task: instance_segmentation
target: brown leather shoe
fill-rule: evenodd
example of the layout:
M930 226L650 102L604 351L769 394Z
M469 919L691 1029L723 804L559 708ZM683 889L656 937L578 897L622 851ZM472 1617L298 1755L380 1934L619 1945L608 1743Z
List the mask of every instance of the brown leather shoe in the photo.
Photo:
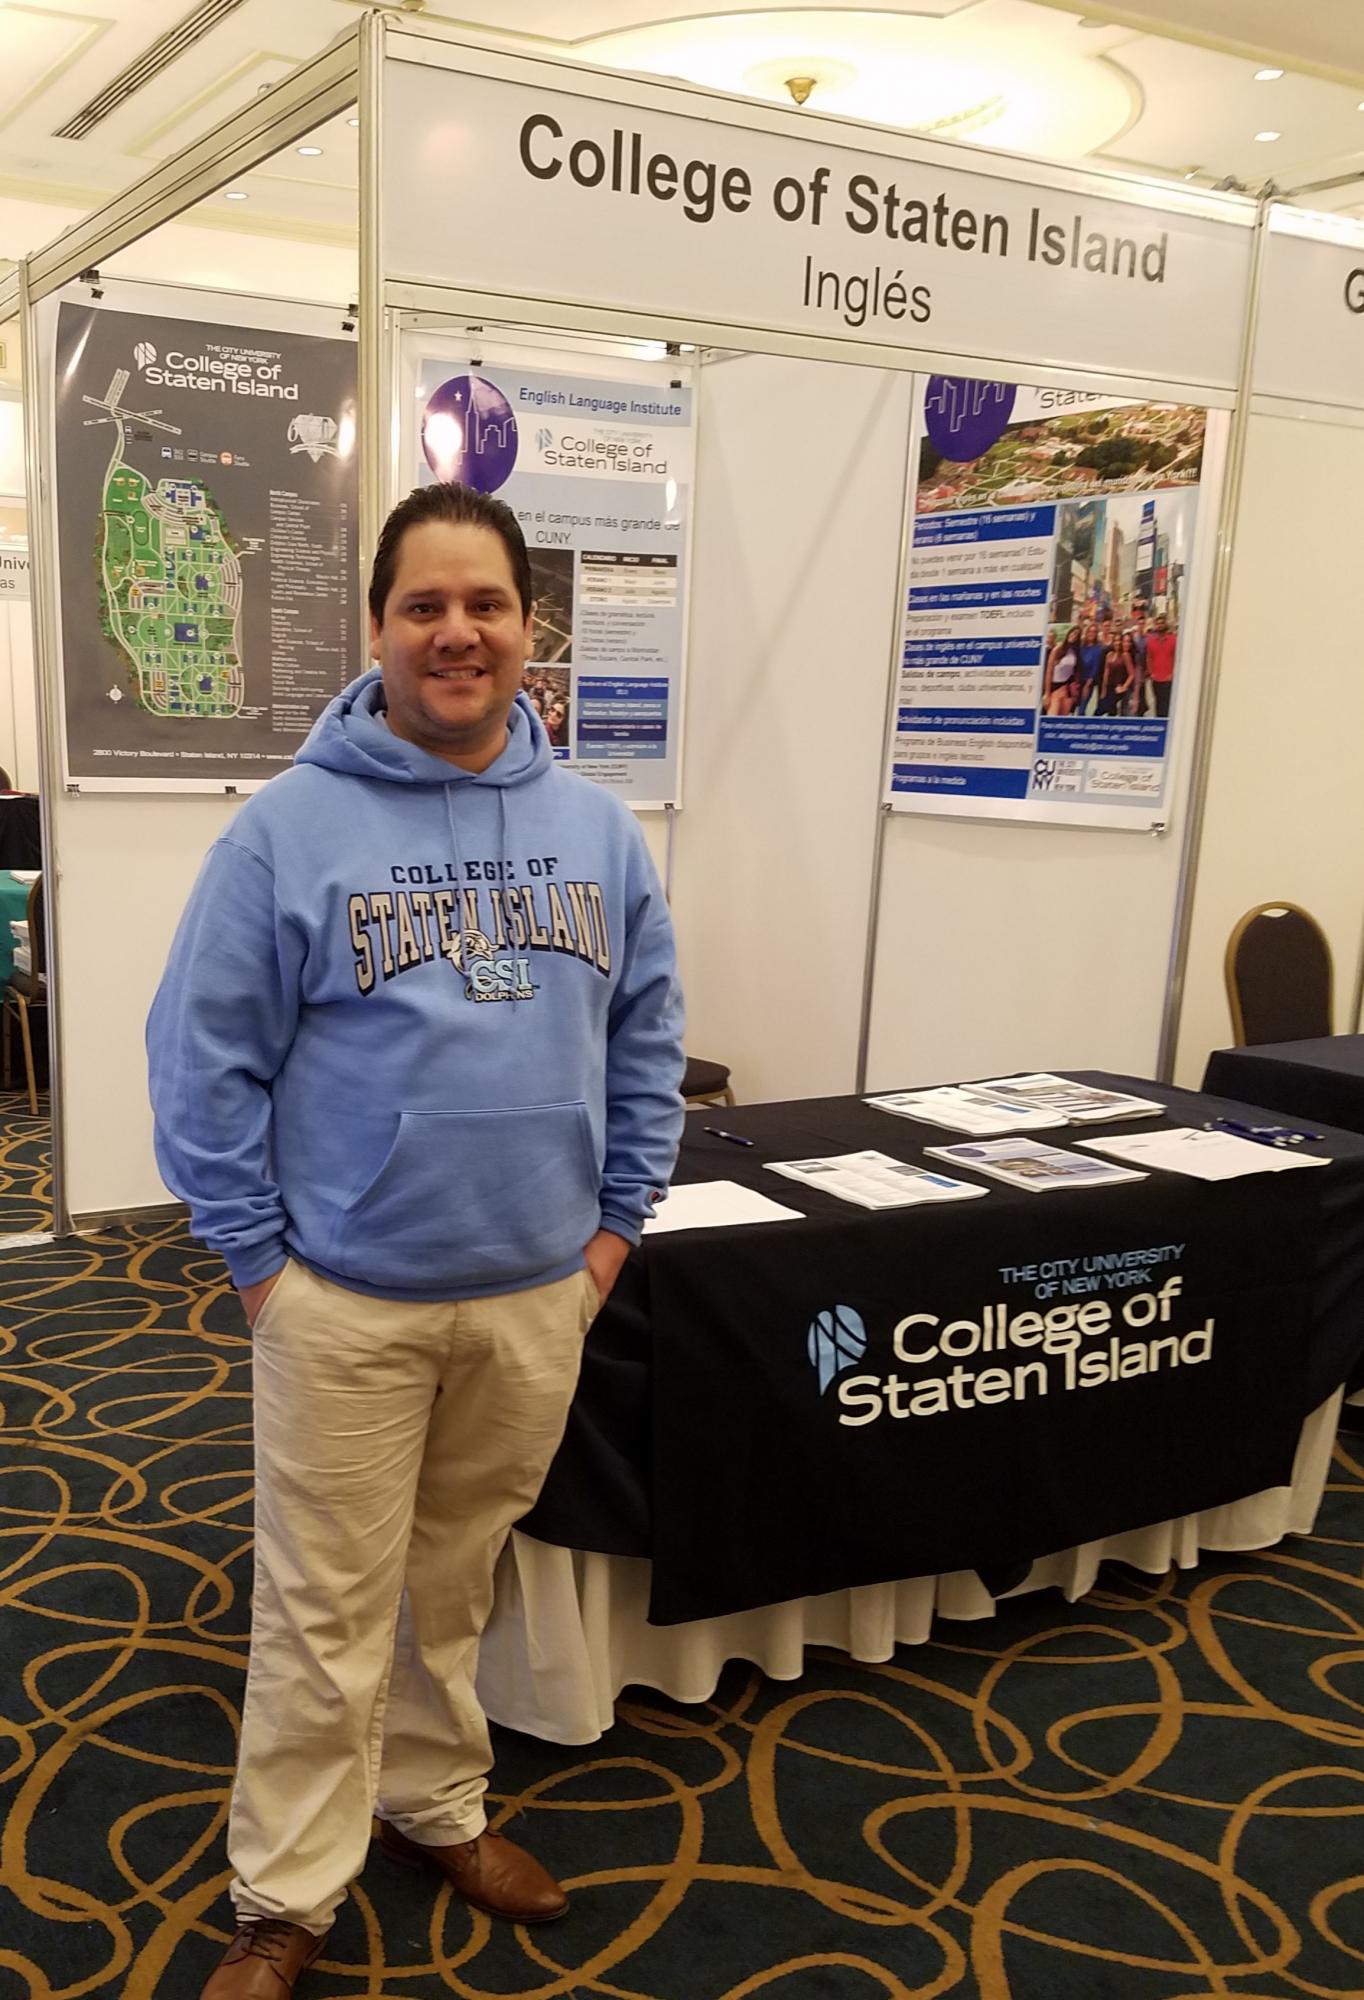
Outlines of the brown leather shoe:
M287 2000L299 1975L319 1957L329 1932L318 1936L289 1921L263 1919L242 1924L224 1956L202 1992L201 2000Z
M403 1866L431 1868L440 1873L468 1903L487 1914L523 1923L551 1921L566 1913L570 1901L560 1886L533 1856L506 1837L488 1829L470 1842L439 1846L425 1846L411 1840L387 1821L380 1821L380 1847Z

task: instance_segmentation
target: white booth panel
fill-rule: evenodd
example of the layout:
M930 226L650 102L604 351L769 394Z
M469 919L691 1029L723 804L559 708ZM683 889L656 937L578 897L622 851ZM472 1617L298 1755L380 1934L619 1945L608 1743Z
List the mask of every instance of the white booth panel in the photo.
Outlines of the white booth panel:
M674 899L692 1054L730 1064L738 1096L749 1101L841 1091L853 1087L890 653L897 624L895 594L909 424L911 377L831 364L748 356L709 364L701 371L696 518L682 810L677 824Z
M1222 970L1226 939L1239 916L1258 903L1284 897L1308 907L1327 932L1335 959L1335 1026L1348 1030L1364 915L1364 793L1358 775L1364 735L1364 679L1346 585L1359 568L1359 497L1364 488L1364 429L1342 417L1332 422L1257 413L1250 420L1200 864L1196 888L1176 1072L1180 1083L1198 1083L1209 1051L1232 1041Z
M1150 1076L1155 1069L1179 864L1178 841L1148 834L897 817L888 825L868 1072L868 1086L881 1089L1036 1069L1100 1068Z
M60 1026L67 1207L75 1217L167 1203L170 1199L154 1160L143 1027L183 906L207 849L243 801L224 797L91 795L61 802L55 829L61 901Z

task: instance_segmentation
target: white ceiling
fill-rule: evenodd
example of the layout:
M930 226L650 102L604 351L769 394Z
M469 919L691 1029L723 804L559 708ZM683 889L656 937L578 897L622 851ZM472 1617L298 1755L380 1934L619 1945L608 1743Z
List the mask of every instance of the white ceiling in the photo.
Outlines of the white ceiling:
M1152 170L1291 190L1319 180L1359 175L1356 185L1312 198L1315 204L1364 215L1364 0L1153 0L1110 6L1055 0L920 0L910 8L865 1L856 12L806 4L775 9L769 0L427 0L425 13L574 57L699 75L728 89L754 89L755 52L768 58L768 87L778 89L788 58L808 57L831 79L816 102L1019 150ZM0 260L25 254L273 83L357 21L359 0L0 0ZM293 150L243 183L244 201L217 195L191 218L206 236L225 229L340 248L354 241L356 132L342 119L315 136L321 156L301 159ZM219 21L81 138L56 133L165 33L194 18L205 3L220 9ZM870 103L837 100L849 68L882 93ZM1289 73L1272 83L1254 81L1254 68L1271 59ZM730 16L703 32L699 16Z

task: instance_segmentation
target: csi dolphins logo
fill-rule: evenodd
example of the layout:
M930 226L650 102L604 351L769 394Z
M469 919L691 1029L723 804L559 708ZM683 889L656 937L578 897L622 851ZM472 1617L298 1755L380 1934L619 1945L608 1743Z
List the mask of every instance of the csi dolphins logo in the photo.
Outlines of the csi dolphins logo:
M837 1373L861 1359L868 1345L864 1321L856 1310L843 1304L817 1313L808 1331L807 1342L808 1357L817 1374L820 1394L824 1393Z
M158 360L158 351L152 343L144 340L137 343L134 349L134 359L138 368L143 371Z
M443 952L453 967L466 978L465 997L476 1002L515 1001L532 999L537 989L530 980L529 958L499 955L490 939L476 928L455 933Z

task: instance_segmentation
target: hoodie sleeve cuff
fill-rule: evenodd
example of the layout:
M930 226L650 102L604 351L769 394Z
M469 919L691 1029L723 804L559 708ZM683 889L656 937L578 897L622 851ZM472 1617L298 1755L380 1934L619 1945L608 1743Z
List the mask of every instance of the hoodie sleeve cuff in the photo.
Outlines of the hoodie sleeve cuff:
M638 1215L627 1215L615 1210L602 1210L600 1218L600 1228L621 1238L631 1245L638 1245L641 1237L643 1218Z
M288 1255L282 1235L224 1253L233 1285L240 1290L262 1282L280 1272L288 1261Z

